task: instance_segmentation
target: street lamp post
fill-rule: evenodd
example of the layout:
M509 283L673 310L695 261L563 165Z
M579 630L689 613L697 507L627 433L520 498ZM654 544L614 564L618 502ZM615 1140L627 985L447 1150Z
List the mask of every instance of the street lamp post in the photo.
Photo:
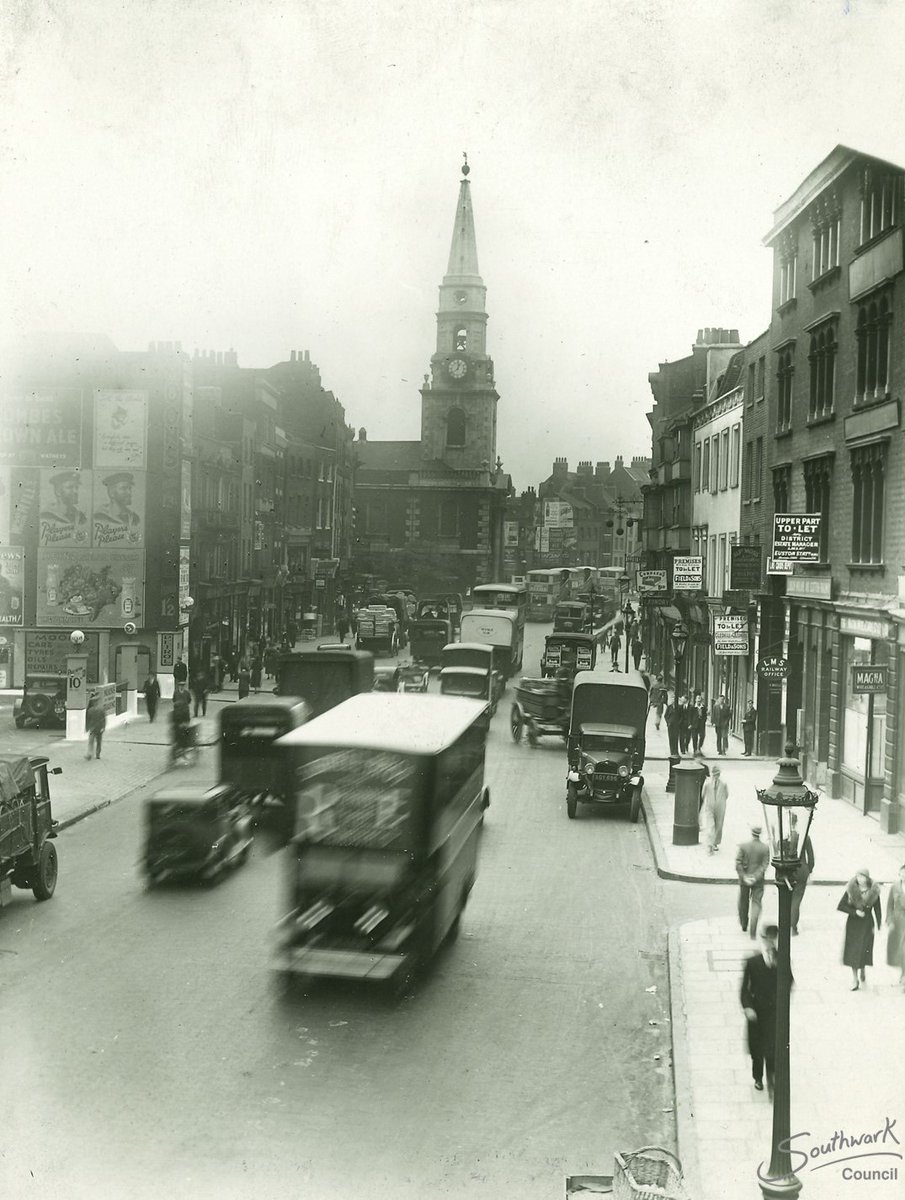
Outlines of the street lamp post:
M629 668L629 659L630 637L635 615L633 608L627 596L622 607L623 624L625 635L625 671L628 672Z
M675 695L676 701L680 694L681 672L688 639L688 628L679 620L674 624L670 635L672 644L675 667Z
M789 1047L791 972L790 961L790 927L792 879L802 860L818 796L803 783L794 742L785 746L785 757L779 760L777 773L770 788L757 789L757 795L763 807L778 895L778 941L772 1148L770 1167L765 1176L758 1167L758 1181L765 1200L795 1200L801 1189L801 1183L792 1169L789 1149L790 1125L790 1062Z

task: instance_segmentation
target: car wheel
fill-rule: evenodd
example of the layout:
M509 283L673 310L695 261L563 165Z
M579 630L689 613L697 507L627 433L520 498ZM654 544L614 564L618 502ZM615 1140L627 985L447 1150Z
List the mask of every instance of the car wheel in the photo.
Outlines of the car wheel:
M36 694L29 697L26 707L27 715L39 720L51 715L53 705L50 697L42 694Z
M516 744L520 743L522 735L523 723L521 714L517 706L513 706L511 711L510 720L510 728L512 739Z
M50 899L54 893L58 875L58 860L55 846L50 842L45 842L42 846L32 886L32 890L36 900L42 901Z
M632 823L637 823L640 817L642 809L642 805L641 788L639 787L633 791L630 809L630 819Z
M577 788L575 784L570 782L567 786L567 814L569 819L573 819L577 816L578 799Z

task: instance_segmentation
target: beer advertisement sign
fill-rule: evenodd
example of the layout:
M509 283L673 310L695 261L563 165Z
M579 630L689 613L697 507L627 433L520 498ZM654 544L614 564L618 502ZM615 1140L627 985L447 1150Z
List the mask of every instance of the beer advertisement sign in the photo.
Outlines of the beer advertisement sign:
M82 409L81 392L73 389L51 393L31 392L0 397L0 465L28 467L78 468L81 464L81 443Z
M140 624L144 608L144 552L140 550L44 548L38 550L36 624L49 627L78 628L118 628L130 620Z

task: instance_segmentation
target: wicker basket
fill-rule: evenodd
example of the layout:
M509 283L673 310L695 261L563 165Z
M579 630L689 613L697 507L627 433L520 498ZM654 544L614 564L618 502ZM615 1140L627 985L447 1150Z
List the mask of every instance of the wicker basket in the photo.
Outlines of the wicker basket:
M645 1147L636 1151L615 1155L615 1170L613 1184L613 1195L619 1200L691 1200L684 1184L681 1164L676 1156L666 1149L658 1147Z

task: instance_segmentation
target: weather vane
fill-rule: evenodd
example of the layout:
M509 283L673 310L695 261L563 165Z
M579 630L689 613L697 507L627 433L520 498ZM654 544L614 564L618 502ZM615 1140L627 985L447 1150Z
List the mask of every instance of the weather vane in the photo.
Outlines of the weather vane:
M462 173L464 177L467 177L470 172L470 169L468 165L467 152L463 152L463 156L464 162L462 168Z

